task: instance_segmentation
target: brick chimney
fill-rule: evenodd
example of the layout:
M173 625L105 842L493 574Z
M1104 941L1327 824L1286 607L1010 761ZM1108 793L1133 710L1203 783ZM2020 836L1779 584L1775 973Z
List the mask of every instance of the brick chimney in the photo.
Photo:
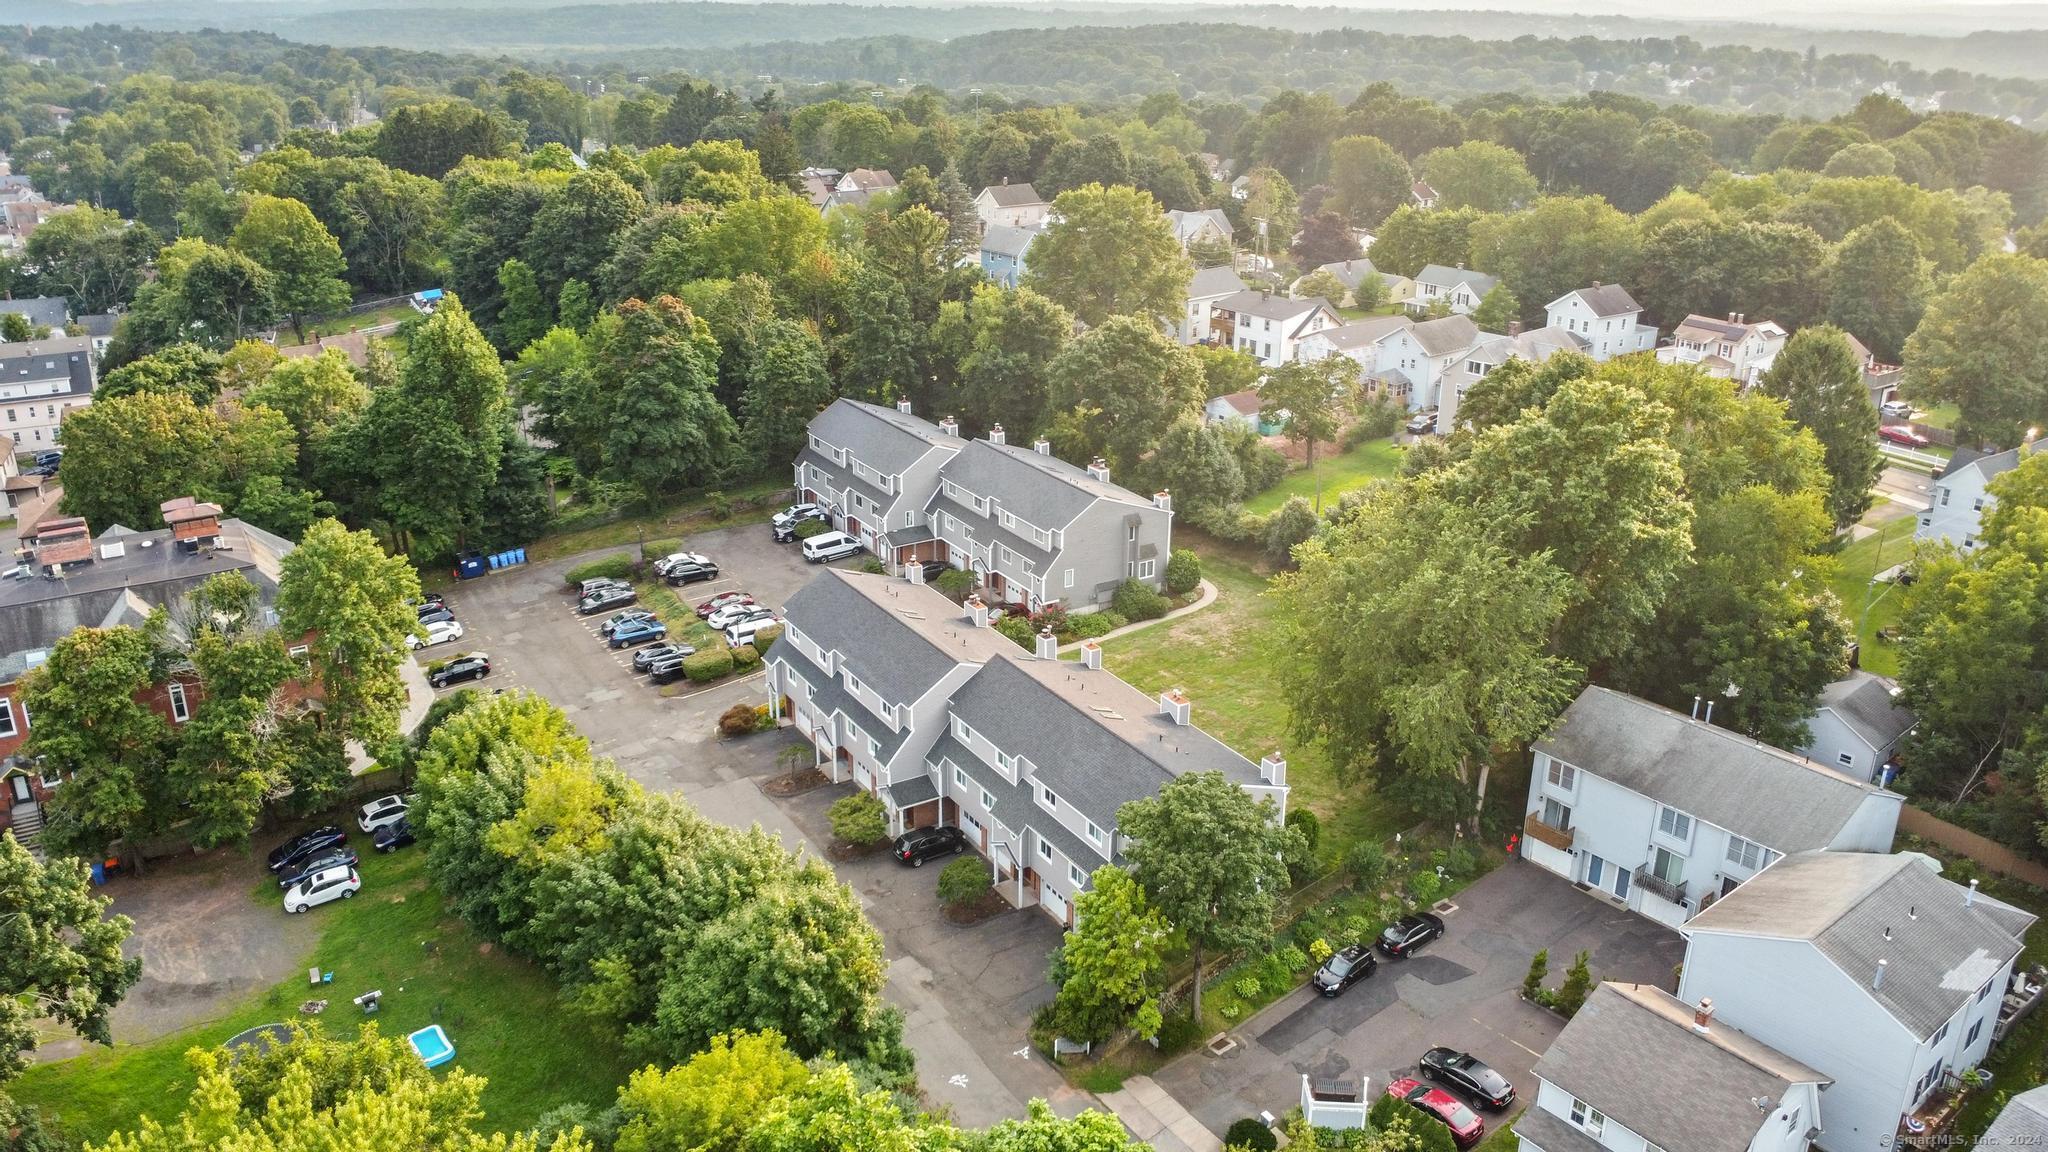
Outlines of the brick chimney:
M1171 718L1176 725L1185 726L1191 722L1191 701L1182 690L1175 688L1162 693L1159 697L1160 713Z
M1709 1031L1714 1010L1713 1003L1710 997L1703 997L1696 1009L1692 1026L1694 1031L1704 1034Z
M1510 337L1515 337L1521 334L1523 327L1521 320L1515 319L1508 321L1505 334Z
M218 504L198 502L193 497L185 496L164 502L160 507L165 523L171 527L173 540L184 550L193 551L204 545L216 543L221 535L220 520L223 510Z

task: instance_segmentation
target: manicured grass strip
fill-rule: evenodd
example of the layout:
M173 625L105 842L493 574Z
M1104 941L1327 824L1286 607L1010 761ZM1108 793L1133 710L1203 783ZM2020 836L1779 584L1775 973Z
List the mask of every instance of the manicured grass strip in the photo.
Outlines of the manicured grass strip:
M1372 440L1347 453L1339 455L1323 455L1331 446L1321 446L1314 470L1302 469L1290 473L1280 483L1246 502L1246 511L1256 514L1266 514L1276 510L1290 498L1297 495L1314 502L1319 475L1323 500L1325 508L1344 492L1363 487L1373 480L1394 477L1400 466L1403 449L1384 440Z
M1899 671L1896 647L1877 638L1876 633L1897 623L1902 608L1904 589L1894 584L1870 584L1874 574L1911 559L1912 538L1918 519L1906 515L1883 523L1874 534L1846 546L1839 555L1833 586L1852 627L1862 622L1858 633L1861 667L1878 675L1893 676Z

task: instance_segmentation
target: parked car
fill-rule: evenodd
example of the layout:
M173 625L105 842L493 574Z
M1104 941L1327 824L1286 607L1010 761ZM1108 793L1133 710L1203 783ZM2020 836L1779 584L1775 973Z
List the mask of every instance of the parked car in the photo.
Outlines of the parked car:
M451 610L444 604L436 604L422 609L418 614L417 620L422 626L426 626L438 623L447 623L454 622L456 618Z
M398 821L406 816L409 808L409 802L406 797L393 794L378 799L360 807L357 822L362 831L370 833L381 827Z
M743 621L773 614L773 609L750 600L745 602L731 604L711 614L706 621L712 628L721 631Z
M674 657L667 660L658 662L649 667L649 679L652 684L665 685L684 678L684 658Z
M617 628L626 624L657 619L656 614L650 610L636 608L618 612L608 617L599 625L600 635L609 636Z
M673 586L681 586L696 582L716 579L721 572L716 564L708 561L686 560L672 565L665 574L668 583Z
M315 853L301 862L286 868L279 873L279 888L291 888L310 874L332 867L357 865L358 861L357 852L345 846Z
M1484 1123L1472 1109L1448 1093L1411 1078L1402 1077L1391 1081L1386 1088L1386 1094L1405 1101L1449 1127L1454 1140L1459 1148L1470 1148L1477 1144L1484 1134Z
M377 829L372 839L376 851L388 853L415 843L415 834L408 818L402 818L396 822Z
M676 552L668 555L654 562L651 568L657 576L668 576L676 567L686 564L696 564L707 565L713 563L708 557L700 553L690 552Z
M894 840L894 855L900 862L913 867L922 867L927 860L957 854L966 849L966 839L961 829L947 826L931 826L909 830Z
M1325 998L1338 996L1356 982L1371 976L1376 971L1378 959L1371 949L1365 945L1355 944L1344 947L1333 954L1318 968L1313 980L1316 988Z
M743 621L725 629L724 636L729 646L736 647L752 644L760 631L773 627L778 627L781 621L772 614Z
M920 573L925 584L933 584L953 566L942 561L927 561L920 566Z
M347 835L341 828L329 825L314 829L286 842L268 854L267 864L270 871L278 873L317 854L346 843Z
M694 610L700 619L708 618L713 612L730 604L738 602L754 603L754 599L749 593L741 591L732 591L722 593L696 605Z
M1415 414L1404 426L1404 430L1412 435L1421 435L1435 432L1438 416L1436 409L1426 409Z
M613 630L609 639L609 646L615 650L666 638L668 630L666 625L658 620L637 620L622 624Z
M859 540L843 532L834 531L819 534L804 541L801 552L808 562L823 563L841 559L858 554L864 548Z
M1923 449L1930 444L1929 438L1906 425L1887 425L1881 427L1878 432L1879 438L1898 445L1914 449Z
M1443 919L1431 913L1416 913L1404 917L1384 929L1378 941L1379 949L1392 956L1406 958L1425 945L1441 936L1445 929Z
M683 657L695 654L695 649L690 645L673 641L665 641L643 648L635 653L633 665L636 672L645 672L656 664L673 658L679 660Z
M283 899L284 910L288 913L301 913L314 906L335 900L351 898L361 886L361 879L353 866L338 865L309 875L285 892Z
M605 577L600 577L584 581L579 585L578 592L579 599L590 596L603 591L620 588L631 588L630 583L621 579Z
M425 639L417 634L407 636L407 644L410 649L416 650L426 646L433 646L463 638L466 632L458 620L437 620L424 625Z
M778 528L789 526L805 518L824 518L827 514L823 507L813 502L796 503L777 513L771 519L771 527Z
M809 511L793 514L785 521L779 517L771 525L771 538L777 543L788 543L798 538L798 530L806 523L829 523L829 515L822 510L812 507Z
M410 602L415 608L417 614L423 615L429 612L447 608L444 597L438 593L430 593L421 598Z
M486 653L469 653L455 658L429 676L431 686L437 690L453 684L484 678L489 675L492 666Z
M64 454L62 450L45 450L35 454L33 461L39 467L52 467L60 465Z
M634 603L638 596L633 588L627 586L605 588L584 597L578 602L577 611L583 615L591 615L611 609Z
M1887 418L1910 420L1914 414L1914 406L1909 402L1897 399L1885 401L1881 406L1881 414Z
M1502 1074L1465 1052L1439 1046L1426 1051L1418 1064L1423 1077L1449 1086L1477 1101L1481 1106L1500 1111L1512 1105L1516 1098L1515 1089Z

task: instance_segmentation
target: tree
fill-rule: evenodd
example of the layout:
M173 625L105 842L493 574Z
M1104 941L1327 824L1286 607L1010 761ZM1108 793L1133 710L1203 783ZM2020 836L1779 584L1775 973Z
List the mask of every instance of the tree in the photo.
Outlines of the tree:
M739 407L746 450L756 460L792 459L806 444L808 422L834 399L833 382L826 368L825 350L815 335L794 320L772 319L752 334L755 347L745 371Z
M1266 222L1268 236L1283 241L1294 235L1301 223L1299 200L1295 188L1280 172L1270 167L1257 167L1247 173L1246 195L1243 202L1243 216L1246 221L1255 223L1261 220Z
M1286 437L1304 445L1306 466L1314 470L1316 443L1335 440L1341 419L1350 412L1358 397L1358 363L1347 356L1331 356L1316 360L1293 360L1271 371L1259 395L1264 405L1287 412Z
M112 1046L109 1017L139 977L142 961L123 957L122 946L133 925L127 916L106 916L110 900L92 895L88 870L82 862L59 860L39 864L12 836L0 835L0 974L0 1087L26 1069L37 1042L36 1021L47 1018L68 1026L88 1041Z
M193 344L180 344L130 362L106 373L94 398L102 401L145 392L188 396L196 406L210 404L220 392L221 357Z
M558 296L564 283L571 279L594 281L600 268L610 254L618 237L646 211L642 195L614 173L599 168L576 172L561 188L550 193L533 221L523 251L524 261L532 268L546 296Z
M38 284L45 293L65 295L75 316L102 313L133 298L150 261L161 246L154 232L146 226L131 224L114 211L80 204L68 211L55 214L38 226L25 242L23 254L27 265L38 270Z
M686 487L705 484L723 473L734 457L739 435L731 416L715 397L718 350L706 324L679 300L664 295L651 302L628 301L594 331L593 374L607 398L603 440L605 468L650 496L672 493Z
M1423 155L1416 166L1421 178L1437 193L1437 205L1446 208L1470 207L1482 212L1497 213L1512 212L1536 196L1538 185L1517 151L1487 140L1470 140L1453 147L1436 149Z
M981 284L966 303L952 306L958 318L949 322L961 330L949 339L957 349L959 410L985 432L988 426L1000 422L1014 442L1021 443L1045 427L1049 416L1051 366L1071 337L1075 323L1071 313L1044 295L1026 286L1006 291L994 284Z
M187 652L205 690L186 724L180 729L177 750L168 767L167 781L193 818L192 833L195 845L203 848L245 842L260 820L266 799L293 781L292 729L300 722L279 701L276 693L300 671L278 633L236 634L221 624L253 615L256 588L236 572L211 577L200 598L236 604L234 617L200 613Z
M337 194L335 227L354 280L368 290L402 292L428 280L440 259L439 244L446 211L442 187L436 180L379 165L344 185Z
M1223 508L1245 496L1245 477L1225 428L1205 422L1195 413L1184 413L1167 428L1146 465L1147 475L1161 488L1170 492L1180 516L1191 516L1201 511Z
M1074 1117L1059 1117L1043 1099L1033 1099L1027 1103L1027 1117L1000 1121L982 1134L975 1146L979 1152L1143 1152L1151 1146L1133 1140L1121 1122L1114 1115L1091 1108Z
M151 525L159 522L161 501L194 493L195 479L213 474L221 422L210 410L197 409L188 393L145 391L101 400L69 412L65 419L65 509L101 529L116 524Z
M517 155L520 141L507 119L463 100L451 100L405 105L387 111L380 124L373 144L373 154L387 166L437 181L467 158L493 158Z
M1322 298L1334 306L1343 306L1347 298L1347 291L1342 281L1332 272L1320 268L1300 279L1292 288L1291 294L1300 299Z
M169 723L141 701L158 682L159 646L155 632L124 627L109 629L86 628L73 631L55 644L47 661L32 670L23 681L21 700L35 720L25 750L40 759L46 771L63 774L66 783L50 797L44 840L56 851L101 858L113 843L158 828L165 819L163 769L170 742Z
M1133 468L1156 444L1161 434L1180 415L1197 410L1205 397L1203 369L1191 352L1163 333L1151 319L1122 315L1107 319L1070 343L1049 366L1053 410L1060 414L1051 439L1070 456L1083 458L1100 452L1118 469Z
M1089 185L1063 192L1053 203L1053 222L1033 244L1025 284L1070 310L1084 324L1097 327L1115 315L1139 316L1156 325L1177 319L1185 306L1186 288L1193 271L1155 200L1133 188Z
M1035 184L1043 195L1057 197L1060 193L1092 184L1108 187L1133 185L1131 159L1122 141L1106 133L1096 133L1085 140L1071 139L1060 142L1050 153Z
M1924 318L1906 343L1903 361L1912 395L1927 402L1955 402L1960 410L1958 443L2018 444L2026 427L2048 425L2048 333L2032 320L2048 308L2048 262L2025 256L1996 254L1981 259L1957 276L1930 302Z
M387 556L368 532L350 531L333 519L315 523L283 562L276 605L283 634L306 637L312 676L322 691L327 731L377 748L396 736L396 724L407 697L398 664L408 658L405 641L418 627L417 616L408 601L419 595L418 577L402 557Z
M1473 253L1472 234L1479 221L1495 219L1470 209L1434 209L1426 211L1404 204L1385 220L1376 233L1371 256L1376 268L1381 271L1412 278L1430 263L1451 267L1471 263Z
M1908 337L1919 324L1932 291L1931 271L1912 233L1894 219L1886 217L1851 231L1834 252L1827 277L1831 286L1826 315L1831 325L1857 335L1882 363L1897 363Z
M1471 228L1471 265L1497 275L1523 303L1526 320L1540 319L1540 313L1531 312L1569 291L1596 283L1622 283L1632 280L1640 257L1641 242L1632 220L1596 196L1554 197L1539 198L1527 209L1514 215L1481 218Z
M345 353L338 349L327 349L318 356L281 360L242 395L247 406L268 408L283 415L296 433L302 478L309 486L330 437L357 418L370 401L370 392L357 375Z
M158 348L194 341L216 351L225 351L250 332L270 326L275 321L274 280L268 272L245 254L187 237L158 255L156 280L142 287L127 323L131 340L143 347Z
M300 201L259 194L251 197L230 241L233 247L270 273L272 296L278 308L290 319L299 343L305 343L305 318L346 309L351 297L347 285L341 278L347 267L337 240Z
M1569 602L1571 582L1544 554L1499 537L1486 521L1443 497L1434 480L1369 490L1345 518L1297 552L1298 570L1277 580L1290 648L1299 657L1282 671L1295 704L1292 733L1298 740L1323 739L1341 772L1364 774L1417 810L1455 820L1475 810L1474 791L1483 796L1484 767L1492 749L1535 738L1546 729L1579 687L1579 667L1549 651L1549 641Z
M545 334L551 325L550 311L533 270L520 260L508 259L497 272L501 301L497 319L495 344L503 351L514 355Z
M1358 241L1345 219L1334 211L1323 210L1304 219L1300 236L1294 242L1290 251L1298 265L1309 267L1359 258L1361 251Z
M1825 453L1825 467L1832 480L1826 504L1837 529L1858 521L1874 500L1873 488L1885 464L1876 446L1877 414L1869 400L1861 366L1840 329L1823 325L1802 329L1791 338L1758 383L1766 393L1786 402L1788 416L1815 433Z
M36 335L36 329L24 315L12 312L0 313L0 343L15 343L24 342L34 339Z
M1592 991L1594 985L1588 965L1589 952L1582 950L1577 953L1555 998L1554 1004L1558 1011L1568 1018L1575 1015Z
M978 241L981 227L973 194L962 179L956 164L948 163L938 178L938 188L942 205L941 213L948 220L949 240L966 250Z
M624 1118L615 1146L618 1152L657 1152L736 1149L745 1135L773 1104L804 1087L812 1076L803 1061L788 1051L780 1034L771 1031L760 1033L741 1032L714 1036L709 1047L666 1071L652 1066L635 1072L619 1093L618 1106Z
M1519 319L1521 303L1513 291L1504 283L1496 285L1485 294L1479 305L1471 314L1474 324L1483 332L1502 333L1507 332L1511 324Z
M1258 800L1217 772L1186 773L1167 783L1156 796L1128 802L1118 810L1118 831L1133 839L1126 850L1135 878L1152 904L1186 938L1193 951L1195 977L1190 1011L1199 1018L1205 952L1252 947L1270 938L1274 911L1289 881L1280 855L1287 837L1297 834L1280 827L1271 800Z
M1329 145L1329 183L1334 191L1327 205L1356 227L1377 228L1392 212L1410 201L1413 178L1405 160L1384 142L1374 137L1354 135L1338 139Z
M1158 998L1165 986L1167 949L1173 937L1165 916L1149 904L1138 882L1122 868L1107 865L1096 870L1087 889L1075 899L1077 927L1066 935L1056 963L1054 1017L1062 1037L1101 1043L1128 1026L1144 1036L1155 1035L1160 1024Z

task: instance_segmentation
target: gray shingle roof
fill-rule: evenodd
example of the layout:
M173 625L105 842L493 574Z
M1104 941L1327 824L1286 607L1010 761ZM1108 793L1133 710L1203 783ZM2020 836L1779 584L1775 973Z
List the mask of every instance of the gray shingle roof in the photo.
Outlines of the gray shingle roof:
M1227 215L1220 209L1198 210L1168 210L1165 214L1177 238L1183 245L1204 230L1205 226L1211 224L1227 239L1233 234L1234 229Z
M1405 315L1371 317L1315 333L1316 338L1327 341L1334 350L1343 351L1377 343L1392 332L1413 326L1413 321Z
M1014 831L1033 830L1088 873L1103 859L1103 851L1085 842L1040 807L1033 796L1032 779L1044 778L1061 798L1073 803L1073 797L1062 791L1059 784L1043 774L1012 784L959 743L948 730L928 754L928 761L943 768L949 762L963 769L976 786L988 792L995 802L990 814ZM1114 830L1113 811L1108 819L1089 811L1087 815L1106 833ZM1025 866L1036 866L1035 860L1019 859ZM1018 844L1020 858L1026 847Z
M1513 1123L1513 1129L1523 1140L1522 1147L1538 1147L1544 1152L1608 1152L1605 1146L1554 1114L1532 1105Z
M1278 320L1289 320L1306 316L1319 308L1329 308L1328 302L1319 297L1295 298L1278 293L1247 289L1226 296L1214 302L1214 307L1242 314Z
M892 730L849 692L841 678L826 674L793 645L777 645L776 656L788 660L811 688L811 705L821 714L843 713L880 745L876 755L879 762L886 765L892 761L909 732ZM864 667L849 659L844 663L863 681L874 683ZM942 676L953 667L950 661L937 673ZM913 697L896 697L906 701ZM809 633L799 625L799 630Z
M1589 685L1535 748L1574 766L1787 855L1831 843L1868 796L1892 794L1805 759L1626 694Z
M1814 851L1786 857L1719 900L1687 924L1688 932L1721 932L1810 941L1849 980L1865 989L1918 1038L1926 1040L2022 950L2019 937L2035 917L1990 901L1938 875L1929 859L1916 853L1882 854ZM1886 961L1881 985L1871 988L1880 960Z
M1596 316L1611 317L1641 311L1640 306L1624 288L1615 284L1597 284L1568 294L1560 300L1576 295L1583 299Z
M1004 508L1036 526L1047 530L1063 528L1098 499L1150 507L1153 501L1116 484L1096 480L1084 470L1050 455L1012 445L994 445L985 440L974 440L946 464L943 477L976 495L991 497ZM977 520L984 519L971 511L967 514Z
M936 800L939 795L938 789L928 774L921 774L889 785L884 789L898 808L906 809L916 805Z
M2021 458L2021 450L2016 448L1989 454L1981 454L1967 448L1957 448L1950 462L1936 477L1947 478L1966 470L1974 469L1987 482L2017 467Z
M782 617L823 650L840 652L845 667L891 702L917 700L959 663L980 663L1012 643L990 629L973 627L962 609L935 590L876 575L826 569L787 600Z
M1606 1116L1669 1152L1742 1152L1750 1146L1760 1127L1784 1111L1765 1112L1752 1102L1764 1098L1781 1102L1794 1084L1831 1084L1830 1078L1727 1025L1716 1021L1704 1035L1692 1029L1693 1008L1658 988L1606 983L1599 985L1533 1068L1537 1075L1603 1112ZM1531 1133L1547 1152L1564 1152Z
M69 318L68 300L60 297L32 297L13 299L0 299L0 313L11 313L23 316L33 325L52 328L62 332Z
M886 407L841 397L811 421L810 432L833 445L847 449L853 455L884 474L900 473L934 447L957 448L963 441L948 436L930 421Z
M1979 1146L1988 1148L1999 1147L2042 1146L2048 1143L2048 1084L2032 1088L2010 1098L2007 1104L1978 1141Z
M1355 289L1367 276L1376 274L1377 270L1369 258L1360 257L1354 259L1329 263L1320 266L1315 270L1332 273L1347 289Z
M1748 335L1749 325L1735 323L1730 320L1717 319L1699 314L1689 314L1673 331L1674 336L1692 333L1712 336L1731 341L1740 340Z
M1026 250L1041 233L1043 229L1020 227L993 223L985 229L980 245L981 250L999 255L1022 258Z
M1428 264L1413 279L1418 284L1434 284L1440 287L1449 287L1461 284L1469 285L1474 295L1483 296L1499 283L1497 278L1474 270L1456 268L1435 264Z
M982 194L989 196L994 204L1000 207L1017 207L1045 203L1045 201L1030 183L990 185L984 188Z
M1444 355L1470 348L1478 341L1480 333L1475 323L1466 315L1452 315L1413 324L1409 332L1428 356Z
M91 393L95 380L91 363L91 342L87 337L59 337L0 345L0 380L12 383L27 381L39 383L63 379L68 380L69 394L74 396Z
M1831 710L1847 725L1876 749L1883 750L1912 728L1918 720L1913 713L1897 703L1891 683L1868 672L1859 671L1824 688L1819 699L1819 707Z
M1191 278L1188 293L1189 299L1200 299L1225 295L1246 290L1245 282L1230 265L1219 265L1196 269Z

